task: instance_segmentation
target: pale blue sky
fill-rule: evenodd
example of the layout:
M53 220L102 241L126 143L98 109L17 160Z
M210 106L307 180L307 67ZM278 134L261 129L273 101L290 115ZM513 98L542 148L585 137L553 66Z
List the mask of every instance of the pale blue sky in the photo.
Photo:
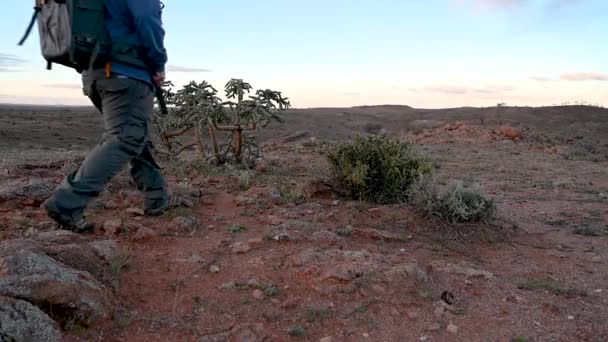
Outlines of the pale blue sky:
M295 107L377 104L406 104L418 107L441 107L471 105L491 105L501 102L520 105L548 105L571 101L585 101L608 105L608 51L607 36L608 0L437 0L415 1L393 0L301 0L166 1L164 20L167 33L166 41L170 62L168 77L180 86L190 80L207 80L219 88L232 77L245 78L256 87L280 89L290 96ZM12 1L3 7L0 42L0 102L55 103L77 104L86 102L78 88L79 76L68 69L45 70L45 64L39 54L37 35L33 35L23 48L16 45L32 13L32 1ZM15 62L12 57L24 60Z

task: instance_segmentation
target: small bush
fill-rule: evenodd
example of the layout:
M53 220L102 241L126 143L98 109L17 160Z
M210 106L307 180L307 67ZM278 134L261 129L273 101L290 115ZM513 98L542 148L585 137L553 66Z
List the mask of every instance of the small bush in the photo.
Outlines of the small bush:
M357 137L353 142L344 144L329 152L327 157L334 175L339 183L353 198L383 204L399 203L406 200L407 191L421 176L431 174L433 170L433 164L429 159L414 150L413 146L387 137L369 136L371 137Z
M495 205L493 200L486 198L478 189L467 189L460 182L451 184L446 191L441 191L436 181L431 179L424 179L415 184L412 188L409 195L411 204L416 208L429 215L447 223L461 223L478 222L492 217L495 212Z

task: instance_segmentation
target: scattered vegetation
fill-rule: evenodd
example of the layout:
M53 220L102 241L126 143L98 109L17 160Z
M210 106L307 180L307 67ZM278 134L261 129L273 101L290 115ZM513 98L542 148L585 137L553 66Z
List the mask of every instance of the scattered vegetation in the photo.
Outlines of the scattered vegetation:
M602 227L596 225L585 223L581 224L574 227L573 226L573 230L574 234L590 237L594 237L607 236L608 234L608 226Z
M247 231L247 227L239 225L231 225L228 229L230 233L235 234L241 233Z
M112 279L113 284L116 289L118 289L120 280L120 275L123 269L129 268L132 258L132 254L131 250L125 248L120 251L116 254L110 258L109 263L110 272Z
M556 295L569 297L574 296L584 296L587 294L585 292L580 290L568 287L563 286L557 282L553 280L549 279L528 279L523 281L518 284L518 288L524 290L531 290L529 291L538 290L547 291Z
M511 342L526 342L530 341L528 339L524 337L518 336L519 337L515 337L511 339Z
M288 334L292 336L299 337L303 337L307 335L306 330L301 326L293 326L288 329Z
M495 204L493 200L485 197L479 189L471 188L465 188L461 182L452 183L445 191L440 190L439 186L436 180L431 178L426 178L416 183L411 189L409 197L412 205L419 210L443 222L452 224L478 222L491 218L495 213Z
M334 176L338 182L350 196L357 200L363 200L383 204L389 204L400 203L406 200L407 192L411 185L423 176L432 174L434 168L431 160L415 150L412 145L388 137L371 136L367 137L358 137L352 142L341 145L328 153L327 157Z
M307 322L312 323L314 323L322 321L328 318L329 316L329 311L327 307L321 306L319 307L312 307L305 310L304 314L304 318Z

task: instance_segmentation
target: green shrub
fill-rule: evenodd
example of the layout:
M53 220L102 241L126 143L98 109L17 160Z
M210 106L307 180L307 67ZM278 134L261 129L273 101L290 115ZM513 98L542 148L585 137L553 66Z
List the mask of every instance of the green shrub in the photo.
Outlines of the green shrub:
M358 137L352 142L344 144L329 152L327 156L332 171L337 181L353 198L383 204L399 203L406 200L408 188L424 175L430 175L433 171L433 164L428 158L415 151L413 146L387 137L371 136L369 137Z
M471 189L465 188L461 182L452 183L445 191L441 191L436 181L432 179L423 179L415 184L411 189L409 193L410 203L416 208L430 216L447 223L461 223L478 222L492 217L495 212L495 205L493 200L485 197L479 189Z

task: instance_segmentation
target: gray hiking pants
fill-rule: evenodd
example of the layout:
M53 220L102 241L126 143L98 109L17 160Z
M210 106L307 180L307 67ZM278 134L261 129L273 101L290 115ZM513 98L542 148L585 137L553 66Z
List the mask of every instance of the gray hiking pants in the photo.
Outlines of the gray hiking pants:
M144 195L144 207L155 208L164 204L168 197L159 167L153 158L149 139L150 121L154 100L150 86L142 82L128 78L106 78L97 71L83 75L83 90L103 116L104 124L104 132L103 141L92 150L77 171L67 176L47 202L50 209L75 217L82 214L88 202L102 191L106 183L123 170L126 165L131 164L130 173L138 188Z

